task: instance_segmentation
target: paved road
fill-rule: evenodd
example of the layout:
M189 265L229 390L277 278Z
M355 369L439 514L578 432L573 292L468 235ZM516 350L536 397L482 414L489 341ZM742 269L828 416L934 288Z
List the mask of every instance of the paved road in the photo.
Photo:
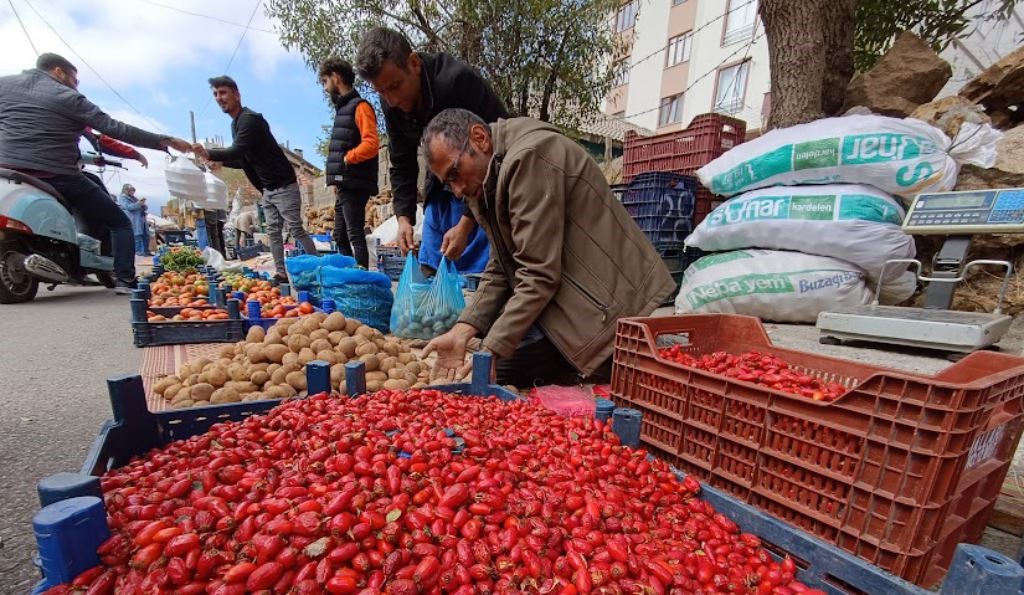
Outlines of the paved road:
M87 449L102 422L111 415L104 382L108 376L139 371L141 351L132 346L127 298L101 288L59 288L51 293L42 288L36 301L21 306L0 305L0 436L0 593L26 594L39 576L29 560L34 548L30 517L39 508L34 486L38 479L54 472L78 470Z

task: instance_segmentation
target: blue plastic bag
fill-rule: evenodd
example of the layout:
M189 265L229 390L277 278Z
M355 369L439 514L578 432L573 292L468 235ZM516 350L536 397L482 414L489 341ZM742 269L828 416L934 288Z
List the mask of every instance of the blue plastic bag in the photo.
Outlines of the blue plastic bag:
M329 254L324 256L302 255L285 259L285 264L292 288L296 291L309 291L314 300L314 304L318 306L322 298L319 277L319 272L322 267L329 266L340 268L350 268L355 266L356 262L354 258L340 254Z
M465 305L460 277L453 263L444 257L440 261L437 274L429 283L421 274L419 264L411 252L407 257L405 265L396 294L395 302L391 315L391 327L393 334L402 337L429 340L451 329L457 321Z
M388 333L393 301L390 279L383 274L354 268L342 268L331 266L323 266L319 271L322 298L334 300L336 309L347 317L357 320L384 333Z

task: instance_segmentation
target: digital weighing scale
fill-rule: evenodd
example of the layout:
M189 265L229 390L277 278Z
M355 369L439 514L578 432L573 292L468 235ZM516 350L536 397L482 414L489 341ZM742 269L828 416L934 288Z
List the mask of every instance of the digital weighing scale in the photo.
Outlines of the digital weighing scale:
M817 321L821 344L840 344L847 341L863 341L926 348L961 354L988 347L999 341L1008 329L1012 319L1000 311L1012 270L1011 262L996 260L977 260L964 263L974 235L997 233L1024 233L1024 189L951 192L918 195L903 222L903 230L910 235L943 235L947 237L933 260L931 276L923 276L921 261L914 259L889 260L883 267L880 278L891 265L912 265L920 281L927 282L923 308L878 305L878 288L872 304L820 313ZM1005 273L995 310L991 313L962 312L950 310L957 283L963 280L968 269L987 265L1004 267Z

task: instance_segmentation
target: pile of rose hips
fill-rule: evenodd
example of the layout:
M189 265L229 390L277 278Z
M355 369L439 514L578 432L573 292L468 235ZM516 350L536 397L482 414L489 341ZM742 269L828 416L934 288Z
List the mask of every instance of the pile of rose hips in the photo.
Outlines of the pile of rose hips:
M659 350L660 357L674 361L683 365L723 375L743 381L764 385L770 388L819 401L832 401L845 393L848 389L840 383L823 381L811 375L791 369L789 363L776 356L754 352L749 352L738 355L720 351L698 356L685 352L678 344Z
M608 425L590 419L562 417L527 403L451 395L433 391L385 391L354 399L321 395L280 405L264 416L214 426L208 433L168 445L103 476L102 484L112 537L99 547L102 564L48 593L175 593L179 594L298 593L459 593L661 594L692 593L821 594L797 582L793 560L774 561L754 534L741 533L735 523L695 496L700 484L690 477L681 482L663 462L647 459L644 451L623 448Z

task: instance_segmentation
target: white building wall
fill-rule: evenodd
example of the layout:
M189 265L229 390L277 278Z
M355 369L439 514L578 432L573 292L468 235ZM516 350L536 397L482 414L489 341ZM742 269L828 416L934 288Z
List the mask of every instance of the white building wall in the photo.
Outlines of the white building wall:
M630 122L650 130L656 130L658 121L658 108L660 101L661 81L665 60L665 47L667 42L668 16L671 0L640 0L639 12L633 34L633 47L629 63L637 63L631 70L627 98L626 114ZM648 58L638 63L643 58Z

